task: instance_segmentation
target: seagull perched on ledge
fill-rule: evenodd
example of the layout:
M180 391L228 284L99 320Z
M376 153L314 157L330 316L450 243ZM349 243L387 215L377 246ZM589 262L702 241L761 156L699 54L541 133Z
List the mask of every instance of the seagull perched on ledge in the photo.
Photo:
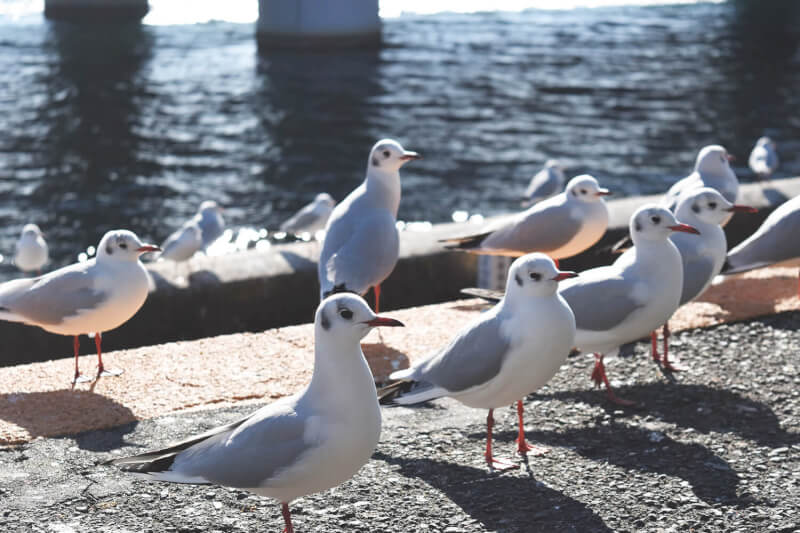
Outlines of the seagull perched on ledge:
M749 166L757 176L759 180L769 179L777 168L779 163L779 159L776 150L776 145L768 136L759 138L750 155L748 161Z
M161 250L156 246L142 243L134 233L126 230L114 230L106 233L98 245L96 258L59 269L39 277L15 280L0 284L0 319L34 325L52 333L74 336L75 373L73 383L90 380L80 375L78 364L79 335L94 333L98 359L97 377L104 375L118 375L122 372L104 369L101 353L101 333L117 328L131 318L145 302L149 288L149 275L139 260L140 254Z
M321 301L315 316L315 358L313 374L309 385L300 393L274 402L233 423L213 429L167 448L111 461L115 465L130 465L134 471L151 480L193 484L213 484L244 489L259 495L275 498L280 502L287 532L294 532L288 503L299 497L331 488L348 480L369 460L378 442L381 429L381 416L372 375L360 346L360 341L372 328L380 326L403 326L399 321L375 315L360 296L352 294L338 294Z
M14 258L14 263L21 271L26 272L36 271L40 274L42 268L49 260L48 246L40 229L36 224L26 224L23 228L19 239L16 244L16 250Z
M558 160L550 159L545 164L543 168L532 177L528 186L524 194L525 201L529 204L534 204L556 195L559 194L564 186L565 178L563 168Z
M347 291L363 295L373 286L375 297L375 311L379 313L380 285L391 273L397 263L399 251L399 237L396 225L396 218L401 196L400 168L408 161L421 158L419 154L404 149L397 141L385 139L377 142L370 151L365 181L349 194L333 211L325 229L326 233L318 265L318 275L321 299L335 292Z
M544 386L563 364L573 345L575 333L575 322L573 314L566 302L557 292L558 283L577 274L558 270L553 260L541 253L534 253L517 258L510 268L505 296L498 304L468 325L442 350L410 368L392 373L390 379L399 381L380 390L381 401L395 405L411 405L446 396L452 397L470 407L488 408L486 460L490 467L501 469L513 468L519 465L493 457L492 450L493 409L516 402L519 420L518 449L520 454L542 450L527 443L524 434L522 398Z
M688 190L705 187L713 188L722 194L728 202L735 203L738 194L739 184L738 179L730 166L730 162L733 158L724 147L717 145L710 145L702 148L697 156L693 172L686 177L673 184L667 192L661 204L674 212L680 196Z
M328 193L319 193L312 202L304 206L290 218L283 222L280 226L280 230L289 233L296 234L307 232L312 234L324 228L336 204L335 200Z

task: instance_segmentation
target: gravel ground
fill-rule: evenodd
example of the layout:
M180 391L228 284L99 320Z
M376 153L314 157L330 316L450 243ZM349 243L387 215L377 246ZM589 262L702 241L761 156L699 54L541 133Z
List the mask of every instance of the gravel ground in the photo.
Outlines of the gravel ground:
M384 409L384 431L375 456L353 480L333 490L301 499L292 504L296 529L304 532L431 531L442 532L679 531L800 532L800 379L798 368L800 314L795 311L755 321L681 333L674 336L673 348L693 368L670 383L647 358L647 343L636 344L634 356L621 358L607 366L622 396L640 402L641 408L621 409L607 404L588 382L592 361L585 357L571 358L549 387L526 399L526 420L529 440L549 447L551 452L507 473L490 472L483 461L485 411L469 409L447 399L422 407ZM250 407L186 413L61 439L39 439L25 445L0 450L0 531L109 532L129 531L214 532L279 531L283 525L276 503L238 490L149 483L98 463L120 453L131 453L172 441L232 419L254 408ZM497 411L496 455L512 454L515 434L515 412L506 408Z

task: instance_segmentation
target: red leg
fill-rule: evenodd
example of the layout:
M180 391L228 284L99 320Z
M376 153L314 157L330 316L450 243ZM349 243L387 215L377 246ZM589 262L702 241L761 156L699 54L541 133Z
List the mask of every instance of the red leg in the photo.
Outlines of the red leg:
M376 284L373 288L375 304L374 311L377 315L380 311L379 312L380 295L381 290L380 288L380 284Z
M106 370L103 363L102 358L102 350L101 348L102 336L100 332L95 333L95 342L97 351L98 359L98 365L97 378L104 376L119 376L124 372L121 370Z
M605 384L608 400L613 403L623 406L632 406L637 404L632 401L619 398L614 392L610 384L606 374L603 359L604 355L595 353L596 363L592 375L592 379L598 384L601 382Z
M535 456L539 456L549 452L549 449L542 447L532 445L525 440L524 429L523 414L524 412L522 400L518 400L517 405L519 432L516 442L518 446L518 452L523 455L527 455L529 451Z
M506 470L520 467L519 465L506 460L494 458L492 454L492 431L494 423L493 414L493 409L489 409L487 420L487 440L485 456L487 463L491 469Z
M680 364L680 363L676 358L673 362L669 361L668 354L668 339L670 335L670 331L667 323L663 327L664 344L664 348L663 365L664 369L673 372L684 371L689 369L684 365Z
M291 519L291 514L289 508L288 503L282 501L281 506L282 513L285 523L285 527L282 533L294 533L294 531Z
M79 336L75 335L73 342L74 357L75 363L75 370L74 377L72 382L73 386L77 383L81 383L90 381L90 379L80 374L79 367L79 351L80 345Z
M658 337L657 330L654 330L651 334L651 351L652 359L657 362L660 362L660 357L658 353L657 342Z

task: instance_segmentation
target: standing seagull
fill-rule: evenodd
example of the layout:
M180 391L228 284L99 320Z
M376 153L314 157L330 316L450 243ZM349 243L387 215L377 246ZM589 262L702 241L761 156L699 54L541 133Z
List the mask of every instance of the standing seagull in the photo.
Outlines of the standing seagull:
M43 234L40 229L36 224L26 224L23 228L19 239L16 244L16 252L14 258L14 263L18 268L24 272L28 272L37 271L40 275L42 267L49 261L48 247Z
M608 209L602 197L610 194L608 190L600 187L596 179L589 175L581 175L571 179L563 193L539 203L516 215L499 221L480 234L442 240L447 248L488 255L520 256L532 252L542 252L557 260L578 254L595 244L604 234L608 225Z
M492 467L502 469L517 467L514 463L494 458L492 452L493 409L516 402L519 417L518 452L538 451L526 442L524 434L522 398L546 384L562 365L574 343L575 319L567 303L557 292L558 282L577 274L559 271L552 260L544 254L533 253L516 259L510 269L504 298L488 312L482 314L460 332L445 348L411 368L392 373L389 378L402 381L389 385L378 393L394 405L414 404L449 395L470 407L488 408L487 427L486 461Z
M714 277L719 274L724 264L727 250L727 240L721 225L733 212L756 212L753 207L731 204L716 190L709 188L702 188L685 192L676 209L676 219L695 228L700 232L699 236L678 232L671 234L670 239L680 252L683 269L683 282L679 305L689 302L704 292L711 283ZM681 366L671 363L668 358L668 339L670 334L667 321L663 327L663 367L671 371L684 370ZM653 360L660 361L657 351L657 332L651 334Z
M222 215L223 209L214 201L207 200L202 202L194 219L201 230L202 234L203 248L205 249L223 234L225 227L225 222Z
M360 340L373 328L379 326L403 326L399 321L375 315L358 295L338 294L321 301L315 315L315 363L311 381L302 392L267 405L247 417L188 439L171 447L113 461L116 465L133 465L133 470L154 480L194 484L214 484L244 489L259 495L275 498L280 502L287 532L293 533L289 504L294 499L339 485L350 478L369 460L379 439L381 427L381 415L375 392L374 380L360 347Z
M52 333L74 336L75 373L73 383L90 380L80 375L78 365L79 335L94 333L98 357L97 377L104 375L119 375L122 371L109 371L104 368L101 353L101 333L120 326L133 316L143 304L147 296L149 287L149 277L138 257L143 253L161 250L156 246L143 244L135 234L126 230L115 230L105 233L98 246L96 258L62 268L39 277L14 280L0 285L0 319L38 326Z
M621 345L644 337L666 322L678 307L683 285L683 270L680 253L668 237L675 231L698 234L696 229L686 224L679 224L674 215L666 209L650 204L639 208L631 217L629 228L634 246L616 260L612 265L588 270L581 273L579 278L564 283L559 291L574 311L577 329L574 345L583 352L594 352L596 363L591 377L598 384L605 383L609 400L620 405L633 405L629 401L618 398L612 390L605 372L603 360L605 355L616 354Z
M543 168L533 176L524 194L526 204L534 204L558 194L561 192L564 186L565 178L563 168L558 160L550 159L545 164Z
M730 166L730 162L733 158L724 147L717 145L709 145L701 149L697 156L694 169L691 174L675 183L667 192L661 204L674 211L679 198L685 191L696 188L709 187L718 190L728 202L735 203L738 194L739 184L738 179Z
M756 144L750 154L748 162L750 167L756 174L759 180L769 179L778 166L779 162L775 144L770 138L765 136L758 139Z
M313 233L324 228L331 214L336 203L334 199L327 193L319 193L312 202L303 207L291 217L280 225L280 230L289 233L298 234L304 232Z
M396 225L396 217L401 196L401 187L399 169L408 161L421 158L416 152L406 151L396 140L384 139L377 142L370 151L365 181L347 196L333 211L328 222L318 266L321 299L335 292L348 291L363 295L373 286L375 297L375 311L379 313L380 284L390 275L398 259L399 237Z
M162 250L160 257L177 263L187 261L197 252L203 248L203 234L198 222L197 218L192 218L181 227L170 235L161 246Z
M722 274L733 274L800 258L800 240L797 235L800 230L800 195L782 204L767 217L758 230L728 253ZM798 293L800 297L800 288Z

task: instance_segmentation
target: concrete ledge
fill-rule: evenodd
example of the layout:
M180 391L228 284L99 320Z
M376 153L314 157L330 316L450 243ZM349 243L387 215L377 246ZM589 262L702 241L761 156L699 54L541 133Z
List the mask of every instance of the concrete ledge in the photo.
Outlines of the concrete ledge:
M102 23L106 22L137 21L142 19L149 11L148 0L45 0L45 9L44 13L46 18L57 20L64 20L78 22L93 22Z
M274 246L266 251L251 251L219 257L203 257L192 259L188 281L180 278L188 272L186 266L161 263L149 265L155 283L145 305L129 323L104 335L104 347L113 350L246 331L252 332L307 321L319 301L316 276L316 261L319 251L318 242ZM395 270L383 286L382 302L385 309L396 309L457 299L461 288L475 285L478 258L471 254L445 251L436 240L441 238L475 231L481 227L470 224L440 224L425 232L408 231L401 233L401 258ZM71 356L71 341L66 337L50 334L38 328L0 321L0 361L7 365ZM800 177L742 186L739 202L760 208L759 214L737 215L726 228L729 244L734 245L753 232L777 205L800 193ZM563 261L562 267L579 271L612 262L615 257L609 248L627 234L627 224L631 213L642 204L659 200L658 195L610 200L610 226L606 235L596 246L580 255ZM84 338L83 353L90 353L94 346Z

